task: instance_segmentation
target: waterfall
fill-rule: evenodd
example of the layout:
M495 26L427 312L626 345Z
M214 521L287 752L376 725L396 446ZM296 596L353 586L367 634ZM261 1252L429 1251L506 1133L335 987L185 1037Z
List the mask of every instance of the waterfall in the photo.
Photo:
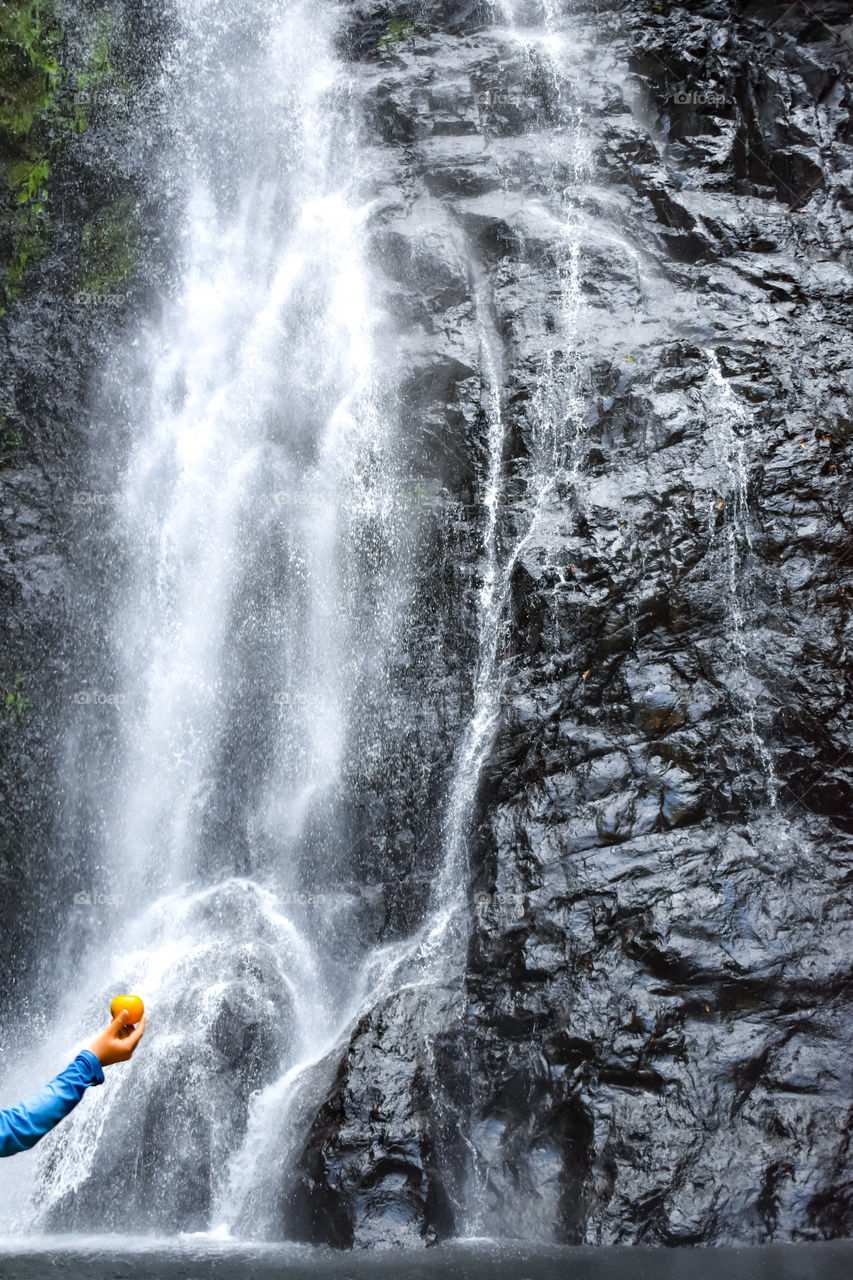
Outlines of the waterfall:
M159 158L157 176L182 204L173 288L107 372L92 466L112 491L109 592L89 607L108 611L106 656L93 654L92 681L117 692L121 715L87 758L69 745L67 790L81 799L78 844L94 843L95 889L119 890L132 909L86 943L79 989L50 1038L44 1064L102 1016L115 990L139 990L150 1006L150 1032L131 1072L111 1071L102 1093L68 1120L28 1164L42 1227L115 1229L130 1211L142 1230L205 1230L265 1237L282 1233L279 1197L307 1116L320 1103L346 1036L359 1014L403 985L463 979L470 896L467 844L482 768L498 726L510 667L509 626L514 574L523 561L554 577L554 604L575 586L567 564L549 564L542 543L568 491L578 503L583 446L582 245L609 236L583 214L580 195L591 176L575 47L552 5L540 18L502 9L490 38L533 96L541 80L549 105L543 141L550 187L530 208L557 238L558 317L534 377L530 416L530 471L518 518L504 519L507 373L488 270L474 255L468 263L480 380L481 459L476 481L478 572L468 719L458 738L440 826L441 848L428 911L415 933L379 946L359 929L347 792L357 767L382 765L384 746L376 718L409 598L414 544L398 442L393 370L373 339L381 318L365 244L371 214L369 160L359 157L360 86L333 55L336 16L310 5L264 6L257 0L228 15L215 0L175 0L175 41L160 91L173 124L170 153ZM465 1230L483 1229L487 1139L474 1132ZM511 911L515 885L506 885L488 910ZM567 145L571 155L569 186L558 176Z
M9 356L0 402L4 624L0 872L8 937L0 1084L9 1104L48 1080L105 1025L111 996L136 990L149 1013L146 1040L34 1150L0 1164L0 1236L26 1236L25 1250L113 1248L327 1264L302 1246L366 1249L444 1245L402 1268L444 1270L490 1241L526 1267L514 1245L682 1245L815 1240L848 1230L840 1126L853 1047L844 1034L850 768L845 695L849 541L844 505L851 377L845 354L849 147L843 33L801 14L729 13L723 32L711 5L501 0L399 9L337 0L163 0L90 6L58 1L6 7L2 37L20 99L9 121L1 328Z
M186 206L172 295L107 375L106 403L122 406L122 430L100 422L101 469L115 476L111 543L117 559L105 668L122 701L117 730L90 767L76 765L68 785L85 793L100 875L136 906L126 924L89 946L80 991L100 993L69 1009L60 1033L73 1039L120 988L145 994L152 1029L132 1073L111 1072L97 1104L80 1110L42 1147L34 1174L42 1226L112 1229L131 1211L143 1230L204 1230L258 1236L281 1234L279 1195L307 1116L320 1102L348 1030L362 1011L405 984L463 979L469 892L467 841L481 771L498 723L510 662L508 627L513 576L522 559L540 559L539 536L553 522L563 488L577 489L584 424L579 330L582 238L594 233L576 209L577 190L590 174L572 48L550 8L542 30L503 14L492 39L531 83L544 74L554 99L546 146L555 171L565 138L572 140L572 184L535 209L559 230L560 319L535 377L532 406L531 472L520 522L504 527L505 367L487 270L469 261L481 385L482 456L477 485L479 556L475 655L468 720L458 741L441 824L442 847L428 914L413 935L379 947L360 934L348 863L347 786L356 759L383 758L371 711L385 693L388 661L405 614L412 539L403 527L404 471L396 453L394 380L371 341L379 319L364 239L371 212L358 155L359 86L333 58L334 17L307 5L273 9L256 4L226 17L212 0L181 0L176 6L177 38L162 90L176 121L172 155L159 163ZM474 1134L466 1230L481 1231L485 1173ZM564 567L555 565L556 591L573 589Z
M266 1085L284 1092L300 1065L323 1057L359 1002L363 945L353 924L345 793L352 762L383 756L375 720L407 595L405 514L394 454L394 399L372 348L375 312L364 254L364 226L371 210L359 190L357 91L332 51L335 16L314 5L250 3L228 11L213 0L175 0L175 47L161 87L174 126L171 155L160 158L160 177L185 203L174 286L161 311L108 371L104 403L121 405L122 421L98 422L98 468L114 477L108 678L122 708L116 731L92 761L71 760L68 790L86 795L84 841L95 839L96 888L118 889L126 909L86 951L85 970L45 1053L45 1066L85 1028L104 1023L111 993L140 990L150 1009L150 1033L131 1073L119 1071L33 1157L41 1225L110 1229L135 1208L141 1229L205 1228L232 1179L230 1161L241 1152L250 1102Z

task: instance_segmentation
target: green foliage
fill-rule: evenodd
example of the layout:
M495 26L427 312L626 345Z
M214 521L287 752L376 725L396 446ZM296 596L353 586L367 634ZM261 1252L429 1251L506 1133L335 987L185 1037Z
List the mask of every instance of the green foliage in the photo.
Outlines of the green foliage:
M3 98L0 102L0 126L18 139L27 138L41 113L51 106L62 78L57 49L62 37L58 27L52 0L33 0L23 4L0 0L0 75L4 88Z
M5 431L0 437L0 458L5 458L14 454L22 447L22 436L19 430L13 431Z
M95 31L92 54L90 59L91 75L98 77L115 77L117 73L111 58L111 44L115 23L114 15L107 9L103 9L98 15Z
M7 267L6 298L13 296L29 261L38 257L43 250L45 235L49 225L47 206L48 192L47 185L50 169L49 160L42 158L31 161L25 159L12 162L5 167L4 176L14 201L14 215L12 221L12 254Z
M131 276L136 263L137 253L138 229L134 201L129 197L125 197L100 211L92 221L86 223L82 229L81 238L85 267L84 290L101 292L124 282Z
M0 81L4 87L0 107L0 163L6 191L6 201L0 200L0 236L4 242L5 260L0 265L0 305L0 314L16 296L26 268L44 254L50 224L48 205L51 168L55 153L89 125L88 101L97 103L111 87L115 92L125 84L112 59L115 16L108 8L101 9L90 28L89 51L83 71L71 76L59 62L63 38L53 0L0 0ZM89 288L105 287L127 277L135 255L118 243L120 236L95 225L92 252L108 265L97 268ZM78 94L62 90L63 80L76 80Z
M98 103L106 96L115 97L126 96L128 87L125 79L114 64L111 51L114 34L115 20L111 11L105 8L98 15L92 40L91 52L85 70L76 74L77 90L75 97L73 126L80 133L88 127L90 112L97 110Z
M47 208L53 116L63 72L57 55L61 37L52 0L34 0L20 5L0 0L0 77L5 88L0 113L0 143L3 155L3 176L7 194L2 223L9 249L4 271L0 271L0 297L7 305L15 296L27 265L42 254L49 223Z
M19 673L15 678L14 684L11 690L6 692L4 702L4 710L7 721L16 726L22 724L27 704L23 678Z
M47 197L46 186L50 171L48 159L41 158L33 161L27 160L14 161L6 167L6 180L9 187L18 194L16 204L22 204L33 200L37 197L44 201Z
M414 41L415 31L414 25L410 19L390 19L385 32L378 42L378 47L386 51L393 45L410 40Z

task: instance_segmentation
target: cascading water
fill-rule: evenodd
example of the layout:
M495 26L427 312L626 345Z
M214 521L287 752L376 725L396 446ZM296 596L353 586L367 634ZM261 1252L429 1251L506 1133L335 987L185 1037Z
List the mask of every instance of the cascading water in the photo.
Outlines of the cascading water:
M360 943L352 923L342 798L349 761L382 753L372 733L405 588L405 542L393 456L393 398L383 393L371 346L373 318L361 239L367 209L358 203L355 89L330 52L335 16L313 7L252 4L229 13L212 0L181 0L175 8L175 48L162 91L174 125L172 155L162 164L176 187L187 186L179 282L161 317L111 371L114 389L135 369L122 403L130 453L119 456L110 422L101 427L114 471L116 565L109 665L122 709L120 729L88 770L78 763L68 786L85 792L100 846L93 860L103 882L133 908L107 939L92 943L79 989L100 993L64 1018L49 1051L103 1020L108 994L120 988L144 992L152 1027L132 1074L111 1071L101 1096L70 1119L40 1153L36 1198L42 1225L110 1228L133 1208L143 1229L205 1228L229 1183L229 1160L240 1150L251 1094L278 1079L283 1089L299 1063L321 1058L359 1001Z
M92 792L90 808L103 811L101 866L135 901L152 903L106 956L94 950L90 986L144 991L157 1023L133 1076L112 1073L102 1099L69 1121L45 1150L38 1176L41 1220L46 1226L114 1227L130 1209L149 1230L210 1229L256 1236L281 1233L278 1200L306 1112L319 1101L335 1057L325 1060L362 1005L405 983L462 980L468 876L465 839L480 772L495 730L507 665L506 630L512 574L522 556L535 557L540 525L552 523L559 486L576 483L583 414L577 351L581 239L574 189L588 174L573 50L550 11L543 32L503 14L495 38L522 67L525 85L544 77L553 100L546 151L555 167L565 138L571 137L573 186L534 212L562 224L561 326L537 373L527 518L513 536L500 529L505 437L501 348L483 266L470 264L478 328L484 458L479 484L482 551L470 720L457 749L442 830L443 850L429 917L410 940L366 952L332 868L346 866L343 794L352 753L382 753L370 734L369 704L381 699L384 663L405 605L405 538L399 530L401 474L394 468L393 396L384 392L370 340L373 316L361 234L368 211L357 203L357 90L330 57L331 21L306 8L214 20L217 6L186 0L178 8L179 39L168 79L179 121L174 155L190 175L181 287L134 357L141 387L125 397L131 447L121 467L114 536L126 566L114 604L112 665L125 707L102 793ZM473 1135L468 1231L483 1229L482 1135ZM229 69L239 46L242 70L273 91L269 117ZM215 92L188 92L184 76L200 64ZM224 87L229 125L223 135L211 130ZM190 1053L194 1067L176 1076L172 1065ZM234 167L237 136L246 159Z
M532 379L529 415L529 466L520 522L504 527L502 539L490 523L488 545L496 564L484 582L480 655L490 660L488 692L468 731L477 765L457 777L471 776L467 784L471 801L484 755L496 726L513 661L502 641L508 634L514 575L522 563L534 576L553 580L552 604L556 613L577 588L574 565L552 561L546 546L572 533L573 518L566 519L566 506L577 515L584 512L587 497L580 469L584 451L589 341L584 329L583 250L610 238L612 251L629 261L629 270L639 275L637 256L625 240L584 215L583 200L594 173L591 143L584 130L584 101L579 70L584 51L575 17L547 4L533 15L526 6L501 6L495 37L503 59L520 68L522 94L544 98L547 109L537 131L540 158L547 175L543 197L527 206L534 230L542 220L557 230L555 321L543 344ZM500 1236L506 1228L494 1210L493 1177L502 1160L497 1124L485 1117L472 1125L468 1143L470 1164L464 1220L467 1233L476 1237ZM477 908L481 929L496 920L523 920L525 897L523 885L499 871L493 894L478 895ZM534 1235L547 1239L556 1215L555 1205L517 1188L513 1232L522 1224ZM502 443L503 427L497 397L492 417L494 438ZM481 1086L474 1082L475 1103Z

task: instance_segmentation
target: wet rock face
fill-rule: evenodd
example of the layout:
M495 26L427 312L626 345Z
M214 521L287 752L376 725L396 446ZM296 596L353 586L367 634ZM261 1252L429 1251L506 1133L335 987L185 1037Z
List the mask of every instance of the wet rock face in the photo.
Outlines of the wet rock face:
M56 25L64 34L52 52L62 71L55 102L36 124L49 174L45 229L12 301L4 297L0 326L0 854L0 920L6 957L0 988L0 1007L15 1010L34 984L44 991L51 980L48 940L74 932L74 893L97 881L87 829L92 817L63 788L62 742L79 698L92 689L109 700L115 689L95 671L106 642L107 602L114 583L104 545L115 492L101 461L92 466L92 428L103 369L168 273L162 190L152 178L152 160L162 148L165 122L152 107L154 83L169 39L169 15L161 6L139 6L120 0L99 9L56 2ZM102 284L96 277L114 266L103 246L105 226L113 235L113 251L122 239L121 217L133 206L133 278ZM91 755L97 738L113 728L117 708L105 702L71 752ZM108 30L112 69L93 78L93 50ZM11 62L9 91L26 63ZM32 25L55 29L47 11ZM95 228L94 248L85 249L87 225ZM78 75L90 86L78 102ZM70 834L74 827L83 834L76 846ZM8 265L8 244L3 242L4 268ZM5 162L8 137L0 139Z
M497 730L482 765L470 843L470 922L463 1008L438 1020L469 1085L453 1095L465 1143L443 1145L416 1123L427 1097L440 1110L453 1072L430 1053L438 1025L422 1012L423 992L399 994L389 1035L381 1008L355 1029L332 1094L308 1133L290 1206L304 1238L338 1244L425 1241L464 1230L581 1243L720 1243L819 1238L853 1231L849 1146L851 868L849 717L849 458L853 372L844 326L851 295L851 30L846 6L636 5L572 7L559 55L472 7L425 6L411 38L377 49L386 13L365 4L353 10L340 39L367 84L365 137L375 156L374 259L386 274L390 343L408 375L411 451L440 501L436 522L472 531L461 544L475 566L487 440L486 347L499 371L504 438L498 557L506 584ZM448 609L465 621L456 648L471 670L476 578L447 579Z
M295 1016L288 974L293 968L293 933L264 912L264 901L243 882L230 882L183 904L177 919L167 908L152 926L152 935L170 938L173 951L163 974L134 975L133 985L149 992L158 1034L146 1038L146 1054L134 1060L134 1073L108 1072L98 1107L80 1108L41 1144L37 1203L49 1230L124 1230L131 1214L138 1230L175 1232L206 1229L226 1189L229 1160L245 1136L251 1099L275 1079L293 1049Z
M346 1247L380 1247L434 1243L453 1230L452 1194L462 1192L450 1173L452 1159L461 1164L458 1106L468 1098L469 1085L460 1069L462 1045L453 1030L460 1022L458 993L429 987L417 994L390 997L362 1019L328 1096L310 1128L310 1138L283 1197L282 1209L294 1238ZM433 1029L428 1042L416 1033L427 1026Z

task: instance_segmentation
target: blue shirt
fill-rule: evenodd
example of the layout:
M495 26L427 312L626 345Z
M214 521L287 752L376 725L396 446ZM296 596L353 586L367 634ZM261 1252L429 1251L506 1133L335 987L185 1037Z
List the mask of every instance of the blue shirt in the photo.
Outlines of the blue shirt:
M96 1055L89 1050L83 1050L66 1068L43 1088L13 1107L0 1110L0 1157L10 1156L31 1148L68 1114L75 1108L90 1085L104 1083L104 1072Z

